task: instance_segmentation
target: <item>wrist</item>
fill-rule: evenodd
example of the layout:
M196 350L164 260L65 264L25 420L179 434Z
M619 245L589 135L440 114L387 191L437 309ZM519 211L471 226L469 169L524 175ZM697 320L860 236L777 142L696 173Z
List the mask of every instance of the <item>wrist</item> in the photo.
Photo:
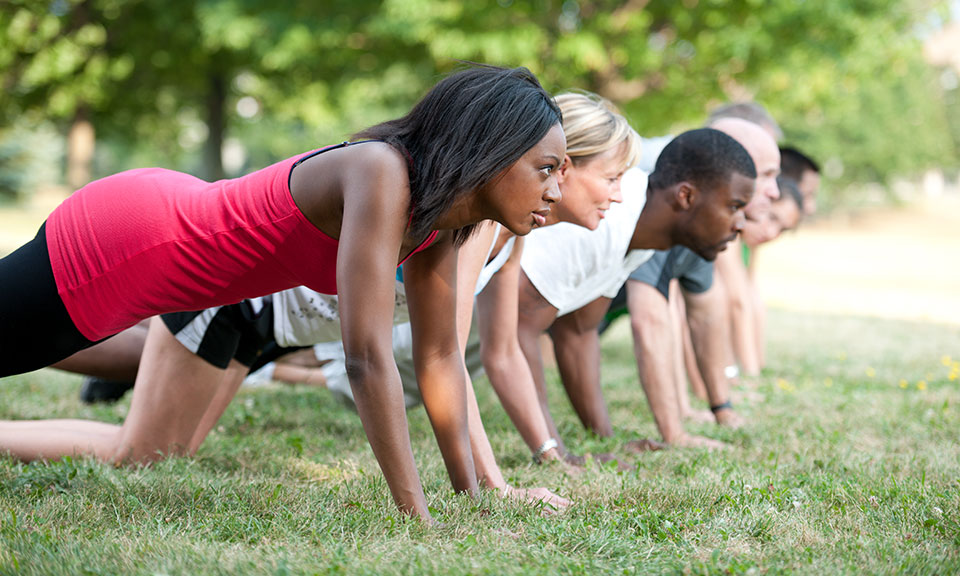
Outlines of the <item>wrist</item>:
M550 437L545 441L533 452L532 457L534 464L540 464L548 459L544 457L548 452L557 450L559 446L558 441L554 438Z

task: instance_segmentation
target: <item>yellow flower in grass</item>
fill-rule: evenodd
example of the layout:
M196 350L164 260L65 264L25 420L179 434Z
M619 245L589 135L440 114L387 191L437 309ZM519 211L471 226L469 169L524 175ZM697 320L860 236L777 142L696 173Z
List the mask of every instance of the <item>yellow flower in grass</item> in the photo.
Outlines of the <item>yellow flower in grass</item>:
M796 391L796 387L786 380L782 378L778 378L776 381L776 385L781 389L789 393Z
M899 387L902 389L906 389L908 386L909 385L907 380L905 379L901 379L899 382Z
M874 378L876 374L876 371L871 367L867 367L865 371L866 376L869 378Z
M951 371L948 377L949 381L953 381L957 380L960 375L956 372Z
M927 382L923 380L921 380L917 382L917 389L921 391L925 391L927 388Z
M945 366L950 366L952 362L952 358L948 355L944 355L941 359L941 363Z

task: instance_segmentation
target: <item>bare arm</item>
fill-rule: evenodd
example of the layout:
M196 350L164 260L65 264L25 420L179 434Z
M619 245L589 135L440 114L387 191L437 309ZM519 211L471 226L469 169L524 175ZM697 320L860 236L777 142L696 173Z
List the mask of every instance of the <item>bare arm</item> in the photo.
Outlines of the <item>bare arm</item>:
M401 157L392 158L377 157L378 162L369 162L365 170L356 170L344 193L344 209L339 241L337 276L342 334L348 377L365 432L397 505L402 510L432 523L415 463L409 438L400 378L392 353L392 324L395 293L395 271L407 221L407 203L396 189L396 175L405 173L406 167Z
M531 451L535 451L553 436L544 417L531 369L520 347L517 331L518 282L520 270L519 262L522 251L522 237L515 241L513 252L507 262L491 280L477 299L482 358L486 373L504 408ZM555 448L544 453L544 459L559 459L559 450Z
M553 339L555 355L562 381L568 396L584 426L598 435L604 437L612 436L613 432L606 404L602 392L600 380L600 349L598 327L610 305L610 299L601 297L580 309L557 318L550 330Z
M730 401L729 382L725 372L728 355L727 344L729 340L729 326L724 305L722 287L714 286L705 292L697 294L684 292L689 330L699 371L703 378L711 406L720 406ZM738 426L742 423L731 407L713 411L718 423L734 426Z
M452 233L445 233L443 238L426 250L414 256L404 265L404 281L410 314L413 342L414 364L423 401L429 417L452 484L456 491L477 494L477 481L469 434L467 382L463 359L458 341L456 316L457 312L457 251L453 244Z
M727 295L726 305L730 318L730 326L733 350L742 372L746 375L757 375L759 371L759 361L756 354L756 339L752 308L749 301L750 293L746 269L739 257L740 250L731 245L731 248L720 253L716 261L717 279L722 281Z
M550 433L558 441L562 453L566 451L550 412L548 404L543 362L539 346L539 338L556 318L558 310L546 301L521 270L519 274L518 287L518 311L517 334L520 347L529 366L536 388L541 411Z
M491 223L486 223L481 230L460 247L458 258L457 283L457 328L460 356L464 356L471 328L474 302L474 288L484 265L497 227ZM470 440L478 481L490 488L506 489L506 483L498 466L483 425L472 381L466 368L464 368L467 402Z

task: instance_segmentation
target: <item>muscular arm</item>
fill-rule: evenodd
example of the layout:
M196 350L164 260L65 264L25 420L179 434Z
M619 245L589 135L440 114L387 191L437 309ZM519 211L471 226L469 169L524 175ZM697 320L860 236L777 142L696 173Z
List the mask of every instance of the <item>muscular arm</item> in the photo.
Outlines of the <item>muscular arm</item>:
M705 292L699 294L684 292L688 325L698 368L703 379L711 406L721 405L729 401L729 383L724 371L728 356L727 343L729 339L728 322L725 309L722 288L714 286ZM740 420L731 409L724 409L714 412L719 424L739 425Z
M475 494L477 490L477 480L471 446L468 412L467 378L457 334L456 316L457 312L457 253L452 240L452 233L446 233L442 240L410 259L404 267L404 281L410 315L413 340L414 365L423 400L454 489Z
M634 350L642 386L658 429L665 443L675 443L683 438L684 433L672 367L673 347L679 344L671 336L668 302L654 286L633 280L627 280L627 300L634 342Z
M383 155L368 163L364 170L355 170L345 185L337 267L337 278L343 342L348 377L365 432L397 505L402 511L419 516L428 522L432 522L412 452L406 419L400 378L392 353L392 325L395 290L395 270L407 220L407 203L397 191L396 175L406 173L403 158Z
M612 436L613 431L600 383L600 349L598 327L610 305L610 299L601 297L580 309L560 317L555 321L550 331L554 344L555 355L562 381L568 396L584 426L598 435L604 437Z

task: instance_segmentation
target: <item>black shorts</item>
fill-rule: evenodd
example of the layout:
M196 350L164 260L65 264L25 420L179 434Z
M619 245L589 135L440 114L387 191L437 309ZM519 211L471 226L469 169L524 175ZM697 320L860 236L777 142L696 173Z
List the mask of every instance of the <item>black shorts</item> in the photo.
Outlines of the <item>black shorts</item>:
M212 365L225 370L232 358L251 368L265 353L275 350L290 351L276 347L273 328L274 315L271 297L266 297L241 301L240 303L193 312L182 312L165 314L160 317L181 344Z
M0 377L27 372L48 366L94 344L80 333L72 321L59 295L50 262L44 223L34 239L0 260Z

